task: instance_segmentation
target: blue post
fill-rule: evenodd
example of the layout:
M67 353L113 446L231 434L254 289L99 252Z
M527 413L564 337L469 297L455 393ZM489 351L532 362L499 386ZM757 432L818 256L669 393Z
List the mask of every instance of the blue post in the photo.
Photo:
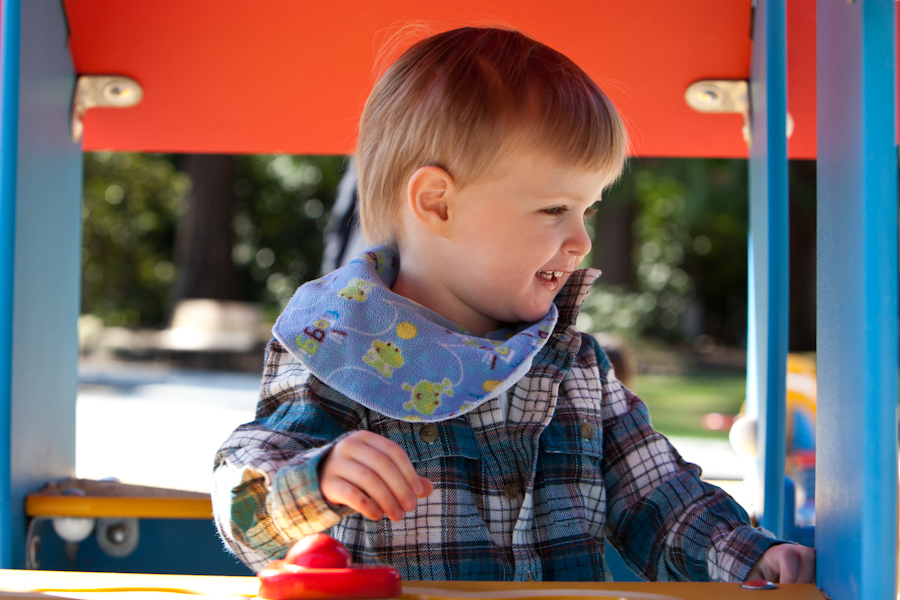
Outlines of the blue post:
M779 536L784 534L784 492L787 346L788 334L788 184L786 126L787 96L786 53L786 12L784 0L758 0L755 9L750 91L751 111L751 144L749 170L750 211L749 258L750 274L748 324L748 414L758 413L758 455L760 494L758 501L761 525Z
M19 76L19 46L20 0L2 0L0 4L2 8L0 38L0 118L0 568L11 568L13 559L11 471L12 353L14 268L18 120Z
M821 0L817 3L818 191L818 361L816 515L816 543L818 554L818 584L833 598L895 599L897 566L898 270L898 158L896 140L896 9L894 0L858 0L854 3Z
M74 66L66 43L67 27L59 0L3 0L2 125L2 184L0 202L0 353L0 415L0 542L3 550L2 567L24 568L25 524L24 497L52 480L75 475L75 405L77 390L77 322L80 301L82 156L80 146L70 141L69 118L75 82Z

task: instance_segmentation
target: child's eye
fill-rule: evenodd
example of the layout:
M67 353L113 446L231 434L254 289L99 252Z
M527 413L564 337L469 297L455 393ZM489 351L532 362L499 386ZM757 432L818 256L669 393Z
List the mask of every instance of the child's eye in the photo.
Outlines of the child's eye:
M551 216L561 216L568 212L568 208L564 206L554 206L556 207L551 207L543 209L542 208L542 212Z
M583 216L584 220L586 221L594 216L595 216L599 209L595 208L592 207L587 209L586 210Z

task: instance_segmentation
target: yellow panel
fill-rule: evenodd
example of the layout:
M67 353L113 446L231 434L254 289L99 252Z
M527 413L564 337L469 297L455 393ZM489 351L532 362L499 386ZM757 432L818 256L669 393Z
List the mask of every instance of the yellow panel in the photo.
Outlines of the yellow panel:
M212 519L211 502L209 498L160 498L132 497L48 496L32 494L27 497L25 504L26 515L30 517L39 516L66 517L123 517L169 519Z

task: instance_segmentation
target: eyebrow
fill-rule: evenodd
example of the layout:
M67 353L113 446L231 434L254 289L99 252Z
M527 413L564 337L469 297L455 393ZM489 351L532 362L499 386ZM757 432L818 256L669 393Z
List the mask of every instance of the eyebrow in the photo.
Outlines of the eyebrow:
M575 202L580 202L585 199L580 196L571 194L561 193L552 193L550 194L540 194L535 196L535 199L542 200L552 200L561 198L565 198L571 200ZM592 202L593 203L602 202L602 194L596 197Z

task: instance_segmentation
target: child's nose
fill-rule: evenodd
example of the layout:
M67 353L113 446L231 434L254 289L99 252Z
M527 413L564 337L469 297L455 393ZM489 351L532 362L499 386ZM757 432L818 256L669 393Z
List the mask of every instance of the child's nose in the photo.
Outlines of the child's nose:
M586 256L590 251L592 247L592 242L583 222L579 221L575 225L570 235L565 249L567 254L580 257Z

